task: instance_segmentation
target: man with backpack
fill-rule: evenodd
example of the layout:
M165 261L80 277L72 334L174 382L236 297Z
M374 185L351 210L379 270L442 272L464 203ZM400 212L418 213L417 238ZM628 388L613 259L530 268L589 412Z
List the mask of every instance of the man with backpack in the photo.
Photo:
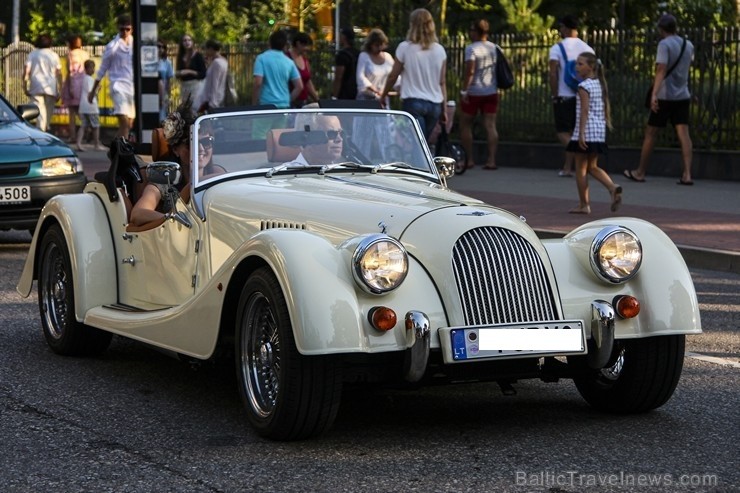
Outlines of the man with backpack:
M575 71L575 63L577 56L584 52L594 53L593 49L578 37L578 19L571 15L567 15L558 20L558 29L563 41L552 46L549 53L549 81L552 97L553 110L558 141L565 147L569 142L575 126L576 116L576 94L578 82ZM565 151L565 162L563 167L559 172L560 177L569 177L573 175L574 153Z

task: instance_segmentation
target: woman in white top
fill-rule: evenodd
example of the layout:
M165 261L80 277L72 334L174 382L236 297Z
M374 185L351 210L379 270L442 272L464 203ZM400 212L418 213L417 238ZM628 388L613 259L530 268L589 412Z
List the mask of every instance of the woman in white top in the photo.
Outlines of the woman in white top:
M387 47L388 42L388 38L382 30L376 28L370 31L363 46L363 50L360 54L358 59L356 76L358 91L357 99L378 99L393 68L394 63L393 58L388 52L384 51ZM389 104L387 97L385 103L386 108Z
M413 115L417 120L424 134L427 139L438 121L446 125L447 117L445 110L447 97L446 90L446 51L437 41L434 21L430 12L424 8L414 10L410 16L410 25L406 40L400 43L396 50L396 58L393 69L387 80L380 98L382 102L393 87L398 77L403 73L403 83L401 88L402 109Z
M381 29L372 29L364 42L363 49L358 58L356 76L358 91L357 100L378 100L393 68L394 62L393 57L385 50L389 39ZM376 119L355 119L353 126L353 135L362 135L363 139L356 139L357 149L367 158L384 157L384 144L390 141L390 129L388 125L378 125ZM389 98L387 95L383 102L384 107L389 107Z

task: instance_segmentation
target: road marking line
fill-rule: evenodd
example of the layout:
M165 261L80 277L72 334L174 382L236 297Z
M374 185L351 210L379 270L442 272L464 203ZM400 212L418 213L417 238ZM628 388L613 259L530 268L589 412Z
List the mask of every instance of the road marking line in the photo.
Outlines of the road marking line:
M730 366L736 368L740 368L740 362L734 360L729 358L724 358L705 355L698 353L690 352L686 352L684 356L707 362L718 364L725 366Z

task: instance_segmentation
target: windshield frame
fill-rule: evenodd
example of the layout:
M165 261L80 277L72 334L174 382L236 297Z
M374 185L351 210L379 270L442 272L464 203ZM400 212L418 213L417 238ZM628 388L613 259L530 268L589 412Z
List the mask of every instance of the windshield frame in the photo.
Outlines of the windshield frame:
M220 120L231 118L248 117L278 117L293 118L301 114L318 114L336 116L364 115L373 116L387 116L399 118L411 128L412 133L404 136L414 138L412 144L417 157L416 162L425 164L425 168L415 167L413 170L429 177L436 181L440 180L433 162L433 157L415 118L405 111L346 108L311 108L309 109L258 110L250 111L222 112L200 116L191 128L191 142L198 142L198 136L203 134L208 128L212 129L217 128ZM225 176L212 176L202 180L198 175L198 165L200 157L198 153L199 146L193 145L191 149L191 160L194 164L190 172L190 183L195 185L194 189L196 193L208 187L210 183L237 176L250 176L256 174L264 174L280 164L230 172ZM361 164L375 165L379 163L361 162ZM354 145L351 140L346 140L347 145ZM331 163L322 163L322 167Z

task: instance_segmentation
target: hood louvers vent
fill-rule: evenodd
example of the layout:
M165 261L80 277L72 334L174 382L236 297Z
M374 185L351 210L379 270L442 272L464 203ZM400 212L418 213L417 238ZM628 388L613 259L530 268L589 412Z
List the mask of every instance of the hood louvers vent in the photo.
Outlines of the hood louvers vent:
M261 223L260 230L262 231L270 229L295 229L304 230L306 229L306 225L302 223L295 223L291 222L279 221L262 220Z

